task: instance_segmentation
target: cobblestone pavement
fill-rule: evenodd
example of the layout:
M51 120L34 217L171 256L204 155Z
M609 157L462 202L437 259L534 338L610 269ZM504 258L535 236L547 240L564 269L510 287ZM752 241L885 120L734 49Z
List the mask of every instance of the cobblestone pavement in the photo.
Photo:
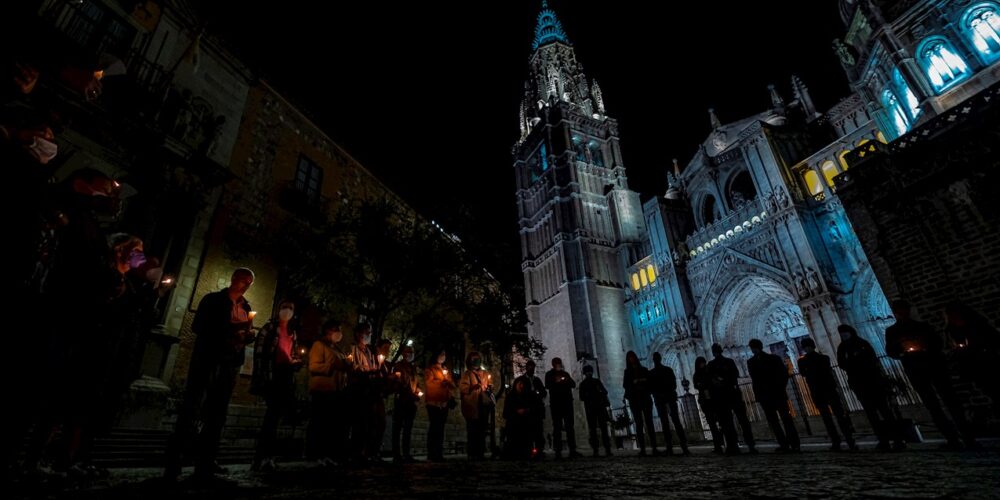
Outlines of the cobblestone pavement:
M63 498L176 498L186 496L219 498L342 498L346 497L427 498L507 498L530 497L563 498L641 498L646 497L705 498L1000 498L1000 443L992 442L980 450L961 452L939 451L935 443L914 446L901 453L880 453L872 450L832 453L817 445L806 448L801 454L782 455L763 447L761 454L726 457L710 454L706 448L696 449L691 457L639 457L633 452L621 452L613 458L593 458L525 463L496 461L472 463L458 457L441 464L420 463L403 466L388 465L362 470L321 470L308 463L284 463L278 473L253 474L244 466L231 467L230 482L207 487L193 485L189 479L171 485L158 480L159 469L118 469L108 480L71 489L37 486L20 488L20 496Z

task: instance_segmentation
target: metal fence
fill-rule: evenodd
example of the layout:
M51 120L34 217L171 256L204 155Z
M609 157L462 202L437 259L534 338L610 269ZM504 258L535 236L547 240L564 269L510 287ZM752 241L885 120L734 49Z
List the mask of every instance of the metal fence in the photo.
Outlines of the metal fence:
M891 401L897 408L920 404L920 398L910 383L899 360L883 356L879 358L891 392ZM819 412L813 401L805 379L800 373L792 373L787 388L793 418L802 419L807 430L811 427L807 417L820 416ZM686 429L698 429L703 431L706 439L710 439L709 427L697 402L697 391L679 396L679 406L682 422ZM635 434L635 424L630 409L626 406L612 408L613 422L618 422L612 430L616 438L632 438ZM753 422L765 422L766 418L756 400L750 379L746 377L740 379L739 385L749 420ZM860 401L849 387L846 372L834 365L833 370L838 389L845 405L851 413L864 411ZM654 427L657 432L662 432L661 422L654 409Z

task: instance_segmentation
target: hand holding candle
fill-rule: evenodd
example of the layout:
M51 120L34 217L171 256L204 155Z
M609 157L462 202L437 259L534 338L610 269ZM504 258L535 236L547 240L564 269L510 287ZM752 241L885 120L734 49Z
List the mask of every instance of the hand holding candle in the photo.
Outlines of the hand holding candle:
M248 321L252 322L254 319L257 313L256 311L249 311L248 314Z
M385 355L379 353L377 357L379 365L383 364L383 363L385 359Z

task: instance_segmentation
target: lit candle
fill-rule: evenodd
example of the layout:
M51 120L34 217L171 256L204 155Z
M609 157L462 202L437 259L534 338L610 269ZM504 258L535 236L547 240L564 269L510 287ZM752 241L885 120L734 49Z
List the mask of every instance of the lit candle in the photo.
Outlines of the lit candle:
M305 348L301 348L300 351L300 353L304 355L305 353L306 355L307 350Z
M423 391L418 391L418 397L422 397L424 395Z
M394 376L398 378L401 377L401 373L399 372L394 372Z
M166 285L170 285L172 283L173 279L171 277L167 277L162 280L162 284Z
M384 361L385 357L383 354L379 354L377 357L378 359L378 363L381 365Z
M253 321L257 313L256 311L249 311L248 314L248 319L249 321Z

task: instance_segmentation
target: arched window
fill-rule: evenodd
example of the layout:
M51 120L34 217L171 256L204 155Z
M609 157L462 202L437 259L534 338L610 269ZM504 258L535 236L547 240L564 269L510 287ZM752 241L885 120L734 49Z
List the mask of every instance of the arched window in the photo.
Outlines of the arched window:
M970 74L968 66L956 53L949 42L942 38L935 38L924 43L919 53L920 60L936 92L941 92L966 77Z
M833 178L840 173L837 168L833 161L828 160L822 164L821 170L828 186L833 187L834 183Z
M640 271L639 274L641 283L643 287L647 287L649 283L647 277L645 273Z
M656 275L654 266L650 264L650 265L647 266L646 271L649 283L653 283L656 279Z
M910 127L905 113L895 94L889 89L884 89L882 99L883 105L886 110L893 125L896 130L896 135L900 136L906 133Z
M849 167L846 158L850 151L848 150L844 150L839 153L838 158L841 165L842 169L846 171Z
M702 220L704 225L707 225L715 221L719 215L715 198L711 195L706 195L702 205Z
M638 273L633 273L631 277L632 286L634 290L638 291L641 287L639 278Z
M810 194L814 196L817 195L823 191L823 188L818 175L815 171L810 169L806 171L803 175L808 190Z
M1000 57L1000 9L995 5L988 4L971 9L968 14L964 26L968 32L977 51L989 62Z
M734 176L729 186L729 198L731 206L736 207L740 205L745 201L753 200L757 196L754 184L752 178L747 170L742 170Z
M906 110L911 121L915 121L920 114L919 102L898 68L893 70L893 81L897 90L897 95L902 96L905 101Z
M572 140L574 149L576 154L576 161L587 162L586 148L583 139L579 136L573 136Z
M601 167L605 167L605 160L603 152L599 143L595 141L590 141L589 146L592 160L594 165Z

